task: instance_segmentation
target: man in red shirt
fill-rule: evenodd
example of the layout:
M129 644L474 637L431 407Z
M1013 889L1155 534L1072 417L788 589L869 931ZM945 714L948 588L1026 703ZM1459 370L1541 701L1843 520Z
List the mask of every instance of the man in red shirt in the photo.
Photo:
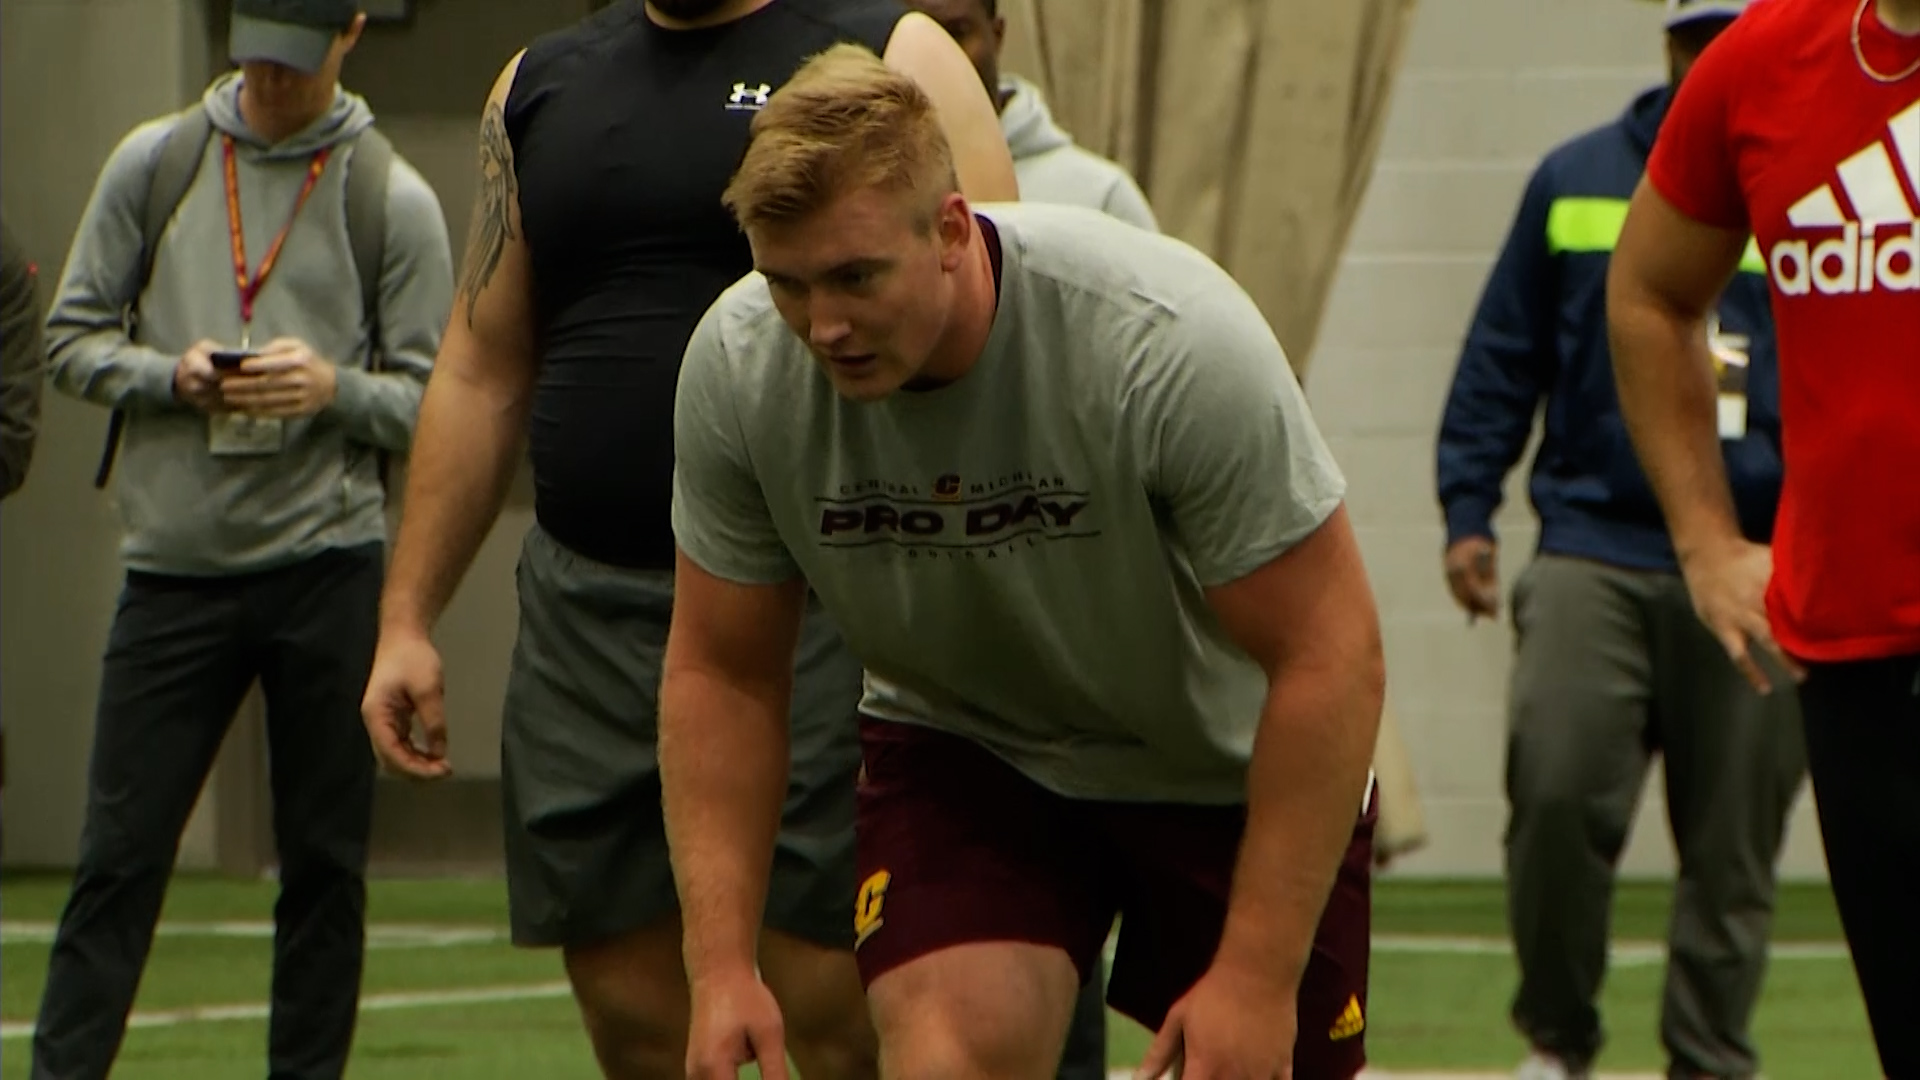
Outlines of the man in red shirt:
M1920 931L1909 878L1920 857L1920 0L1758 0L1697 65L1675 101L1623 229L1609 279L1610 330L1622 411L1669 521L1696 610L1758 687L1799 679L1810 765L1833 888L1884 1067L1891 1077L1920 1076ZM1768 264L1779 346L1785 485L1772 548L1747 543L1738 531L1717 444L1715 385L1703 321L1751 235Z

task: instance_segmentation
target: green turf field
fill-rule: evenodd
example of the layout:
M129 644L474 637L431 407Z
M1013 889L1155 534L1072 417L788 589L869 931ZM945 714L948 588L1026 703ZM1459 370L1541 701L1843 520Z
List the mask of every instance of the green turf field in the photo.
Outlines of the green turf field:
M356 1080L517 1080L597 1076L555 955L515 951L504 942L504 888L498 881L378 881L372 888L365 1007L351 1075ZM1386 881L1377 886L1369 1050L1376 1067L1392 1071L1509 1071L1524 1049L1503 1019L1516 974L1503 944L1502 894L1496 884L1414 884ZM266 925L274 892L270 884L192 877L176 882L136 1008L144 1024L129 1034L115 1080L255 1080L263 1071L270 946ZM1797 885L1782 893L1768 986L1757 1019L1757 1035L1769 1080L1836 1080L1879 1075L1827 889ZM1623 885L1616 903L1616 960L1603 1002L1611 1041L1601 1064L1608 1071L1652 1073L1663 1066L1656 1035L1667 890L1656 884ZM27 1080L27 1036L43 981L49 931L65 895L62 878L12 876L0 881L0 1080ZM1139 1027L1116 1017L1110 1059L1117 1069L1135 1064L1147 1041Z

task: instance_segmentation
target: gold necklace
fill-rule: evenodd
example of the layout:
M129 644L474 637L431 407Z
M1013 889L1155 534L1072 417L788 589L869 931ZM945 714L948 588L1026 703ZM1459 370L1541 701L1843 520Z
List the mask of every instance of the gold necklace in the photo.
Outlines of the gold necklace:
M1875 81L1887 84L1896 83L1920 71L1920 60L1917 60L1900 73L1889 76L1874 69L1864 54L1861 41L1861 32L1866 6L1874 0L1861 0L1853 19L1851 31L1851 43L1857 62L1865 74Z

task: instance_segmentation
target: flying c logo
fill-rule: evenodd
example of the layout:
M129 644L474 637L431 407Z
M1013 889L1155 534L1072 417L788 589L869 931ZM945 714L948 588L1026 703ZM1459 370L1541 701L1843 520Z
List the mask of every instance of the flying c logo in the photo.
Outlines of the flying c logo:
M869 876L861 885L857 896L854 915L855 945L856 949L883 925L882 911L887 890L891 881L890 871L880 870Z

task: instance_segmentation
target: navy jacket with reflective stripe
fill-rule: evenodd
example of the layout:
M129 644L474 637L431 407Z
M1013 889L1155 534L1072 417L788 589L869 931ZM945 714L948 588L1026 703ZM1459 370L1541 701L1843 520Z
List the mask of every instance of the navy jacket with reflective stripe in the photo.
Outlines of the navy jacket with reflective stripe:
M1540 549L1631 569L1674 570L1677 566L1661 511L1632 447L1618 403L1608 346L1605 303L1610 254L1671 96L1663 86L1643 93L1618 120L1573 139L1548 153L1530 180L1505 245L1480 298L1444 409L1437 448L1437 481L1449 542L1469 535L1493 536L1491 518L1502 500L1503 481L1524 455L1537 412L1544 411L1544 433L1530 475L1529 497L1541 520ZM1720 301L1715 339L1721 379L1722 445L1742 528L1755 541L1769 541L1782 478L1776 354L1764 265L1751 241L1739 272Z

